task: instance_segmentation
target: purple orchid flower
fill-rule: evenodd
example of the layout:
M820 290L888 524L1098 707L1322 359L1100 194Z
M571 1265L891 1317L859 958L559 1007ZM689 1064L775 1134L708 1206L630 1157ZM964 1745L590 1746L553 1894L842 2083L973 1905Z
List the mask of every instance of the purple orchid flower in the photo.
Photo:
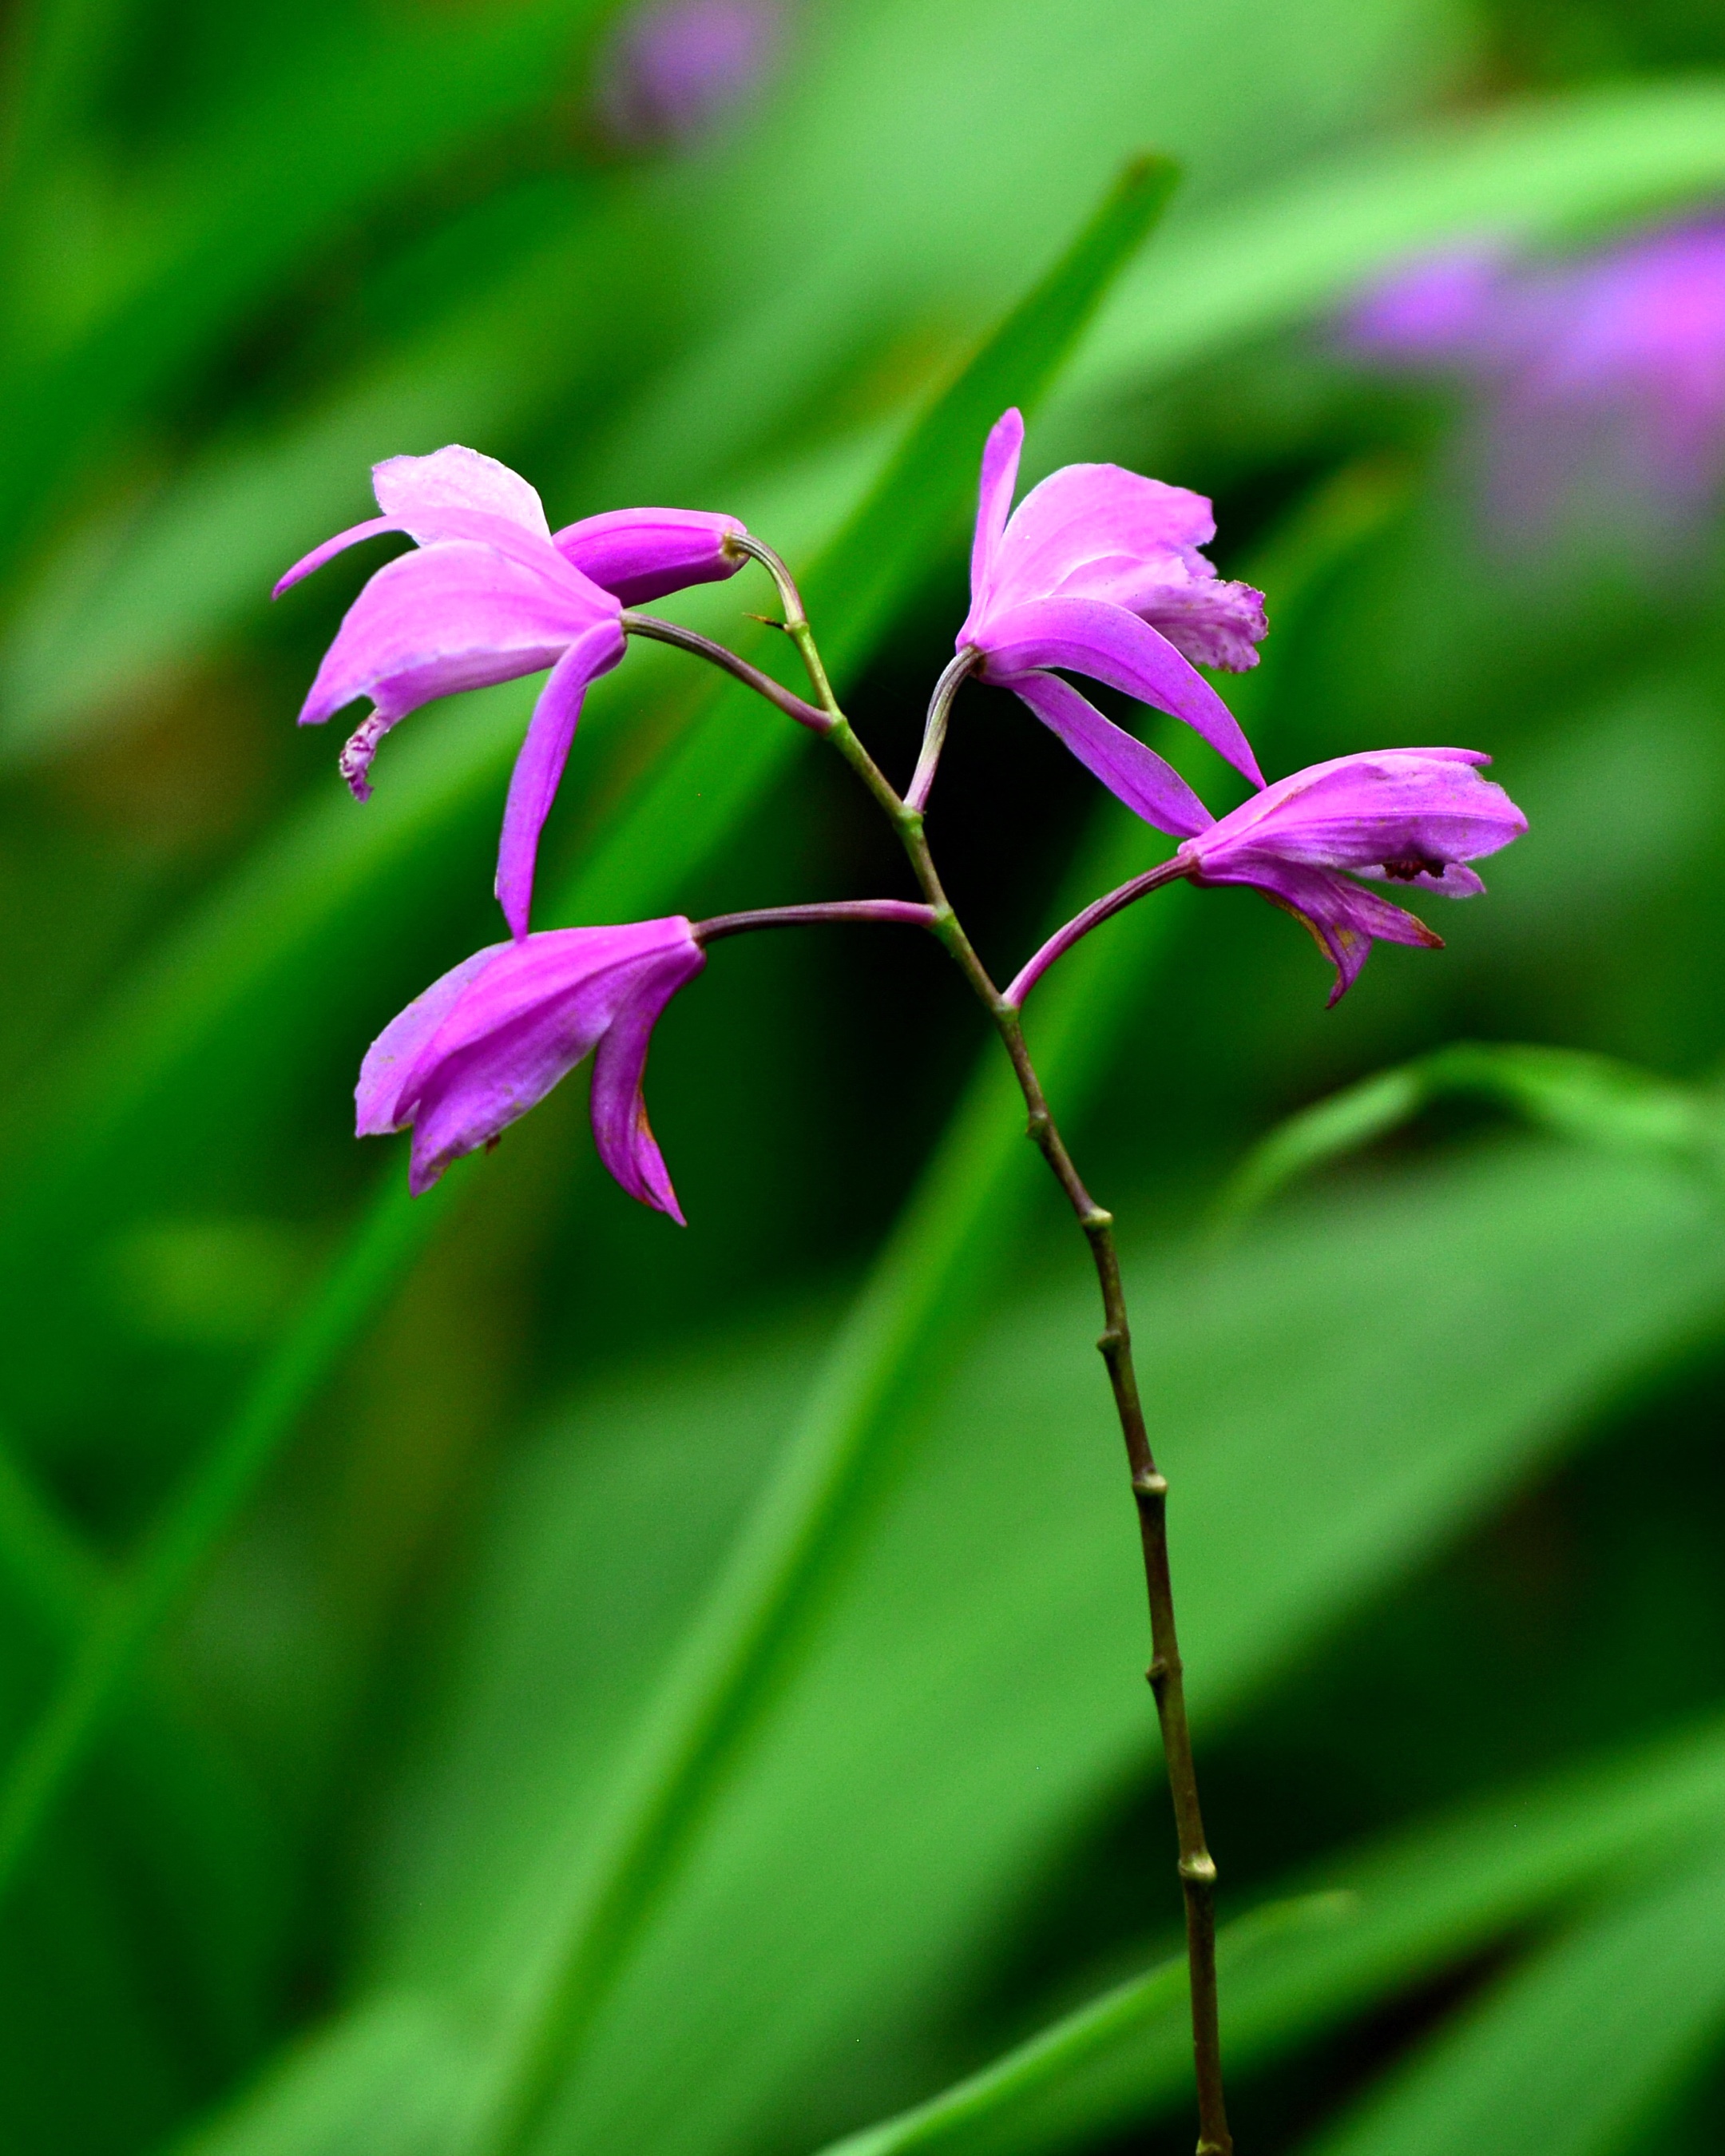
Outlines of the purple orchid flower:
M1348 316L1344 331L1354 350L1387 364L1448 367L1472 377L1483 389L1491 495L1500 520L1513 526L1549 523L1568 498L1590 482L1691 521L1725 480L1725 223L1681 225L1567 262L1518 263L1500 248L1461 247L1402 268L1364 295Z
M483 949L443 975L386 1027L365 1057L356 1095L357 1135L381 1135L412 1126L410 1188L416 1196L432 1186L452 1161L493 1142L591 1052L595 1056L590 1107L597 1150L607 1168L631 1197L683 1221L646 1112L642 1081L653 1028L673 993L702 970L706 955L683 916L625 925L547 932Z
M321 724L355 698L369 696L374 707L343 748L340 767L357 798L368 798L370 767L381 737L405 716L436 697L550 670L509 782L498 860L496 892L513 936L527 935L538 842L569 753L588 685L618 664L626 649L622 610L696 583L729 578L745 558L726 546L745 527L733 516L660 508L608 511L550 532L537 490L503 464L456 444L426 456L397 456L373 467L374 489L381 514L334 536L293 567L275 587L277 596L348 547L384 532L407 532L417 548L385 564L363 587L329 648L299 716L300 725Z
M624 15L602 70L598 103L611 132L620 142L643 146L694 140L744 100L769 71L782 35L781 8L771 0L649 0Z
M1322 762L1275 783L1224 818L1188 836L1176 855L1195 884L1248 884L1303 922L1337 968L1332 1006L1358 977L1374 939L1440 948L1443 940L1416 917L1339 873L1392 880L1456 898L1478 895L1485 886L1467 863L1499 850L1527 830L1526 818L1500 786L1477 775L1488 756L1454 747L1360 752Z
M1184 840L1171 860L1108 895L1064 927L1031 959L1006 993L1016 1006L1053 961L1102 921L1153 888L1185 875L1197 885L1248 885L1303 923L1337 969L1332 1006L1357 978L1374 939L1440 948L1443 941L1417 918L1344 875L1400 881L1458 898L1477 895L1485 886L1468 863L1500 850L1527 829L1526 819L1501 787L1478 776L1489 757L1456 747L1362 752L1318 764L1271 784L1218 821L1177 778L1178 794L1157 774L1125 765L1121 795L1145 819Z
M1013 690L1102 782L1118 792L1117 765L1124 755L1142 773L1147 767L1121 743L1150 755L1049 669L1065 669L1103 682L1183 720L1257 786L1263 783L1255 757L1237 722L1192 662L1238 670L1257 664L1256 645L1267 632L1262 593L1220 578L1200 550L1216 534L1210 502L1193 493L1108 465L1071 465L1050 475L1011 511L1023 438L1022 416L1012 408L992 429L985 448L971 566L971 608L956 641L960 660L982 679Z

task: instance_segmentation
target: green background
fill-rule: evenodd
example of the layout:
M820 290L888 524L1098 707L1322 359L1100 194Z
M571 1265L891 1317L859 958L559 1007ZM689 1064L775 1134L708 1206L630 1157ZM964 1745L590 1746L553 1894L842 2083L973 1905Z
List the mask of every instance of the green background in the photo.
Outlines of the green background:
M804 0L767 79L705 134L625 148L596 117L615 13L580 0L18 0L0 139L0 2143L23 2156L466 2156L530 2088L535 2150L955 2156L1189 2146L1173 1845L1143 1666L1134 1532L1081 1246L957 980L920 938L831 930L724 944L658 1029L653 1114L689 1226L633 1206L591 1156L581 1079L411 1206L402 1142L357 1147L351 1086L380 1025L433 976L499 932L489 895L496 819L534 684L417 715L356 807L325 731L295 732L318 657L376 552L346 558L271 608L273 578L367 501L372 459L460 439L524 470L554 521L636 501L732 511L806 572L848 708L888 772L906 777L964 603L966 535L981 435L1012 399L1033 406L1026 477L1113 457L1216 498L1216 553L1267 591L1272 631L1257 672L1222 684L1272 775L1349 750L1411 742L1487 748L1531 820L1437 954L1385 947L1327 1013L1326 975L1287 919L1245 894L1175 887L1103 929L1037 993L1029 1034L1093 1187L1118 1216L1170 1531L1210 1835L1222 1870L1223 2019L1241 2148L1315 2156L1712 2149L1725 2126L1725 620L1712 520L1610 500L1538 529L1494 521L1465 397L1370 372L1343 350L1335 311L1387 265L1479 234L1584 248L1725 194L1725 26L1684 0ZM717 692L680 654L643 647L592 698L542 857L539 925L903 891L903 869L829 756L762 706ZM1161 848L1006 696L968 690L929 832L973 933L1003 978L1037 936ZM754 572L665 610L779 665ZM1182 180L1162 221L1096 213L1127 159L1175 159ZM1219 810L1239 796L1221 762L1138 714Z

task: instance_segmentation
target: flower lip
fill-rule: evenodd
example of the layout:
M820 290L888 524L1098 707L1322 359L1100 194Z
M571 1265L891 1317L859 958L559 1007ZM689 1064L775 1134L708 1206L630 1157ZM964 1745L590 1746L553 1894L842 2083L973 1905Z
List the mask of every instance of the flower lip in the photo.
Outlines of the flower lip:
M597 1147L607 1168L628 1194L679 1220L683 1219L647 1118L641 1085L653 1027L675 990L703 969L706 957L685 918L678 916L622 926L551 932L482 950L443 977L387 1026L366 1056L356 1092L356 1130L363 1137L413 1127L411 1185L416 1194L430 1187L453 1159L492 1142L591 1052L596 1055L591 1110Z

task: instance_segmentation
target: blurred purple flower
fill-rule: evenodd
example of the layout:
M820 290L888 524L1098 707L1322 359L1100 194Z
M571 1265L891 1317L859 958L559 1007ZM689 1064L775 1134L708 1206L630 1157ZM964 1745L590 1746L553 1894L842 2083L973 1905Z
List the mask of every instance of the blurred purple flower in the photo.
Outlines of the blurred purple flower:
M1225 817L1186 835L1175 857L1195 884L1247 884L1303 922L1338 970L1332 1004L1359 976L1374 938L1439 948L1442 940L1413 916L1348 880L1339 870L1466 897L1485 888L1468 862L1497 851L1526 830L1526 819L1500 786L1477 775L1490 758L1476 751L1436 748L1361 752L1322 762L1273 783Z
M513 773L503 821L495 890L513 935L527 933L537 845L573 740L587 685L620 662L625 650L622 608L736 572L744 557L727 551L726 540L744 529L738 519L702 512L651 509L607 512L550 533L537 490L503 464L454 444L423 457L397 456L373 467L374 490L381 513L330 538L292 567L274 588L278 595L353 543L389 531L409 534L417 548L388 562L362 588L325 657L299 716L299 724L319 724L362 695L374 706L343 749L340 768L358 799L370 797L369 770L380 740L400 719L435 697L550 670Z
M601 69L598 103L609 131L620 141L639 146L692 139L737 105L765 75L775 56L782 30L782 9L771 0L649 0L628 10L619 25Z
M642 1082L653 1028L674 992L703 969L706 955L682 916L621 926L548 932L483 949L445 974L386 1027L365 1058L356 1095L358 1136L381 1135L412 1126L410 1189L417 1195L431 1186L453 1160L488 1144L537 1103L590 1052L595 1052L590 1109L597 1149L604 1165L628 1194L682 1222L683 1217L648 1121Z
M1108 720L1050 668L1068 669L1104 683L1183 720L1248 778L1263 783L1255 757L1238 724L1192 661L1239 670L1254 665L1266 627L1262 593L1221 578L1200 550L1216 533L1210 502L1193 493L1108 465L1073 465L1053 472L1011 511L1024 433L1021 413L1011 409L993 427L985 449L971 567L971 608L957 639L958 650L980 653L979 677L1013 690L1105 784L1130 800L1124 786L1169 789L1175 802L1190 792L1161 759Z
M1385 362L1452 367L1472 377L1485 391L1492 500L1506 518L1523 525L1548 523L1573 495L1592 485L1690 521L1713 496L1725 475L1725 223L1704 223L1668 230L1570 262L1518 263L1487 248L1459 249L1410 266L1383 282L1352 309L1344 331L1355 350Z

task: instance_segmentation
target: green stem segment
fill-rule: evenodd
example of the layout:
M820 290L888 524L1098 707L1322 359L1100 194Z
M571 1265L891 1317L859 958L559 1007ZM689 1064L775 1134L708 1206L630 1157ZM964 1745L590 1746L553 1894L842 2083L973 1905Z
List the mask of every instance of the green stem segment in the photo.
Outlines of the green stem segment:
M793 582L781 562L752 543L749 550L770 568L786 606L787 629L798 643L821 708L832 720L827 736L896 828L931 915L929 926L990 1014L1013 1066L1027 1110L1027 1132L1059 1183L1088 1242L1103 1305L1104 1327L1098 1343L1108 1370L1124 1443L1138 1515L1151 1626L1152 1659L1146 1674L1156 1703L1178 1837L1178 1870L1184 1897L1200 2133L1196 2156L1232 2156L1221 2066L1216 1979L1215 1897L1216 1868L1206 1845L1187 1716L1165 1529L1168 1481L1159 1470L1150 1445L1133 1362L1130 1329L1110 1214L1094 1201L1080 1177L1048 1106L1024 1037L1019 1009L994 984L944 892L928 844L922 809L899 797L855 735L834 699ZM1139 893L1133 886L1101 902L1111 911ZM1164 878L1159 870L1143 886Z

